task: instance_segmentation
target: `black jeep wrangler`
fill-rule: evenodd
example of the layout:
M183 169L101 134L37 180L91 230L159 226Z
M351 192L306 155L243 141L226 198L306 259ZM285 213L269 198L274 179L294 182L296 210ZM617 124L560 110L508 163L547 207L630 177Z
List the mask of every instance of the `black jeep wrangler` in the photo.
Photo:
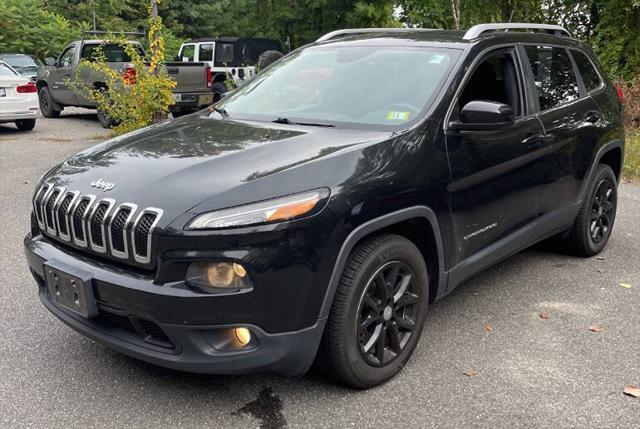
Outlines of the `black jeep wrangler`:
M341 383L358 388L372 387L395 375L409 359L420 337L428 305L479 271L541 240L558 236L580 256L596 255L607 244L614 223L624 141L619 96L588 47L557 26L526 24L477 25L466 32L378 29L344 30L328 34L315 43L291 53L208 110L154 126L96 145L57 165L43 176L34 193L31 233L25 239L27 259L44 306L72 328L116 350L158 365L194 372L227 374L266 371L290 375L303 374L314 361Z

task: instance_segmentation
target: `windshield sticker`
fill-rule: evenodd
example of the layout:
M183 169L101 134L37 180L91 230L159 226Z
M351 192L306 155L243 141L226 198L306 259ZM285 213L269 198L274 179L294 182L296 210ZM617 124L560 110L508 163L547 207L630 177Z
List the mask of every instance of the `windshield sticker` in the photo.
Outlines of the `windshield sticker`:
M431 56L430 63L435 64L440 64L445 59L445 55L435 54Z
M409 119L409 116L410 112L403 112L389 111L386 116L387 121L388 120L396 120L405 121Z

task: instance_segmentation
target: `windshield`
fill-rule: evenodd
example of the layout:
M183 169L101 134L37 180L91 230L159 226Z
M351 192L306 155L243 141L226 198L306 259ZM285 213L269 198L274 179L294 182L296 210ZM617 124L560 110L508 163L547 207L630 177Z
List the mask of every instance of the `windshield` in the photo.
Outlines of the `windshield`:
M330 124L360 125L389 129L405 124L417 118L430 105L437 90L459 56L458 50L424 47L409 48L389 47L348 47L324 46L309 48L293 53L223 100L218 106L232 117L262 120L286 119L305 123L317 121Z
M12 66L14 69L20 73L37 72L38 67L40 66L39 61L33 60L35 59L31 57L26 55L7 55L2 57L2 59Z

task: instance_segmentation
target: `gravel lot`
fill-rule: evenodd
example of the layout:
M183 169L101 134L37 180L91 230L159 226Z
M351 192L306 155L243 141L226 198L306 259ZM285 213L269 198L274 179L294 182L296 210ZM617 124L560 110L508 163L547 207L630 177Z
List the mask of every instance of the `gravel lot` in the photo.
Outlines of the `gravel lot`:
M54 163L102 139L106 134L91 111L69 109L60 120L40 120L32 133L18 133L12 125L0 126L0 219L4 235L0 247L0 427L150 427L154 426L215 427L349 427L393 426L402 427L640 427L640 400L621 393L625 385L640 385L640 185L621 184L619 214L610 244L600 258L576 259L540 246L517 255L460 286L452 295L431 307L422 339L409 365L394 379L382 387L362 392L339 388L315 374L296 379L265 376L222 377L187 374L152 366L110 351L64 326L41 306L23 256L22 240L28 229L31 193L36 180ZM591 325L602 325L601 333L590 332ZM474 377L462 374L470 370L478 371Z

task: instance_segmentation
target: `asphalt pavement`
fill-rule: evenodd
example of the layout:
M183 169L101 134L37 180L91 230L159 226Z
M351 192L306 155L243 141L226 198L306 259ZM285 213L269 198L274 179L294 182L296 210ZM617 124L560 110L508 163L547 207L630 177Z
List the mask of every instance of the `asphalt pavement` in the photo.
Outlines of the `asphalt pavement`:
M514 256L459 286L449 297L430 307L424 333L411 361L399 375L385 385L366 391L355 391L336 386L316 373L294 379L267 375L237 376L211 376L190 374L164 369L115 353L74 332L48 313L39 301L23 255L22 240L29 228L30 200L35 182L55 163L106 137L91 111L72 110L56 120L39 120L34 132L18 133L12 125L0 125L0 300L0 427L268 427L540 427L621 428L640 427L640 399L622 394L626 385L640 386L640 186L624 182L620 187L618 218L609 245L599 258L583 259L565 255L550 246L538 246Z

